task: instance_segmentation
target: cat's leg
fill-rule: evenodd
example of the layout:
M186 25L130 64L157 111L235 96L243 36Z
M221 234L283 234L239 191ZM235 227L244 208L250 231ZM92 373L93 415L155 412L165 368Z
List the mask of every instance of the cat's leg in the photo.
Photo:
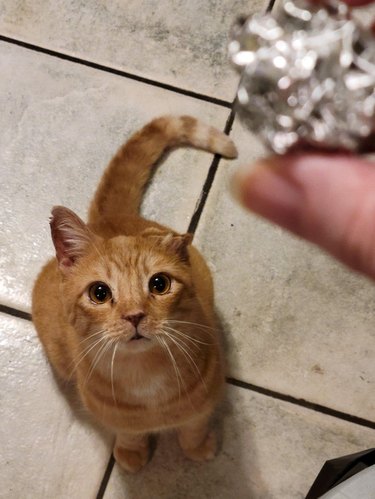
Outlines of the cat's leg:
M193 421L181 427L177 430L179 443L185 455L189 458L195 461L205 461L213 459L215 456L217 448L217 441L215 432L209 429L209 417L204 417L204 418Z
M122 433L117 433L114 450L114 456L118 464L127 471L134 473L138 471L148 462L149 456L149 438L147 434L129 434L121 432Z

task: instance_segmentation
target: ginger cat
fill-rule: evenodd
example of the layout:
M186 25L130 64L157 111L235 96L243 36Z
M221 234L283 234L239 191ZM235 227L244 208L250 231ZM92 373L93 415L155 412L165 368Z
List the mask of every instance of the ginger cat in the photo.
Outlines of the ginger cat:
M151 168L168 148L187 144L232 158L237 156L236 147L226 135L187 116L176 117L166 116L155 119L135 134L119 150L106 169L91 205L87 225L68 208L53 207L50 225L56 256L42 270L34 286L32 313L34 323L49 360L62 380L73 380L83 404L100 422L116 434L114 456L121 467L134 473L146 464L149 458L148 435L168 429L176 430L181 448L187 457L197 461L213 459L216 449L216 437L209 427L209 419L222 394L224 382L224 365L214 317L212 280L207 266L198 252L191 244L192 235L181 235L156 223L141 218L139 210L143 189L151 173Z

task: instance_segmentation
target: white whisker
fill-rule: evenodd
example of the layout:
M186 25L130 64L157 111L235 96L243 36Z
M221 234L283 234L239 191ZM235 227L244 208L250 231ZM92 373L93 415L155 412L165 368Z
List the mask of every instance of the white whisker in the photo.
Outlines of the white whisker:
M91 367L86 378L84 382L84 387L87 384L93 372L101 359L104 355L109 349L112 345L114 340L109 340L105 338L107 341L100 348L96 354L92 362Z
M107 329L103 329L103 330L98 331L81 340L79 343L80 344L81 344L91 339L96 336L103 334L106 330Z
M188 360L190 363L195 369L206 391L208 392L207 386L196 363L192 357L186 349L186 345L185 343L183 347L181 344L182 342L181 340L177 341L178 340L171 335L171 334L164 331L164 332L169 339L176 345ZM188 351L192 352L190 349Z
M181 324L190 325L202 330L202 332L203 332L211 336L214 336L213 333L217 332L218 329L202 324L194 322L189 321L185 321L170 319L165 321L166 325Z
M114 384L114 361L116 353L119 343L120 340L117 340L117 342L113 350L113 352L111 362L111 382L112 396L115 404L117 407L117 403L115 395Z
M218 329L216 328L199 323L188 321L184 321L172 319L169 319L165 322L172 323L179 323L192 325L201 327L202 328L209 329L215 331Z
M77 369L79 365L90 352L106 338L102 337L101 337L92 344L88 345L83 349L71 363L71 365L74 364L74 366L70 374L68 379L70 380L72 376Z
M204 342L193 337L185 332L183 332L165 324L162 326L168 330L172 331L177 334L181 335L183 337L188 341L199 344L206 345L214 345L214 343L212 343Z
M163 338L157 335L156 337L162 346L164 346L168 353L172 363L172 365L175 371L178 387L179 395L179 399L180 401L181 393L181 389L180 378L182 383L183 383L177 364L175 359L169 347Z
M164 331L165 335L169 338L172 339L179 344L182 344L191 354L197 353L191 349L189 345L188 345L180 338L178 338L174 336L169 332L165 330ZM192 345L195 347L197 347L197 345Z

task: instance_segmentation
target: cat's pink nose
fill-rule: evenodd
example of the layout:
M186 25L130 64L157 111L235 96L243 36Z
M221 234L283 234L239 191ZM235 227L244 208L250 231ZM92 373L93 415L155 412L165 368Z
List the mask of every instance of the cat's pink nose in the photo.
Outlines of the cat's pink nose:
M138 312L140 313L125 316L124 314L122 317L122 319L129 321L134 327L137 327L139 323L145 316L146 315L142 312Z

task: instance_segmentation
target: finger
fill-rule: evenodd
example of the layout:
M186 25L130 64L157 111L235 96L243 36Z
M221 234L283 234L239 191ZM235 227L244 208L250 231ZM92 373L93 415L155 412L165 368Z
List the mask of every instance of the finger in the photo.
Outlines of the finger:
M258 164L255 169L241 169L234 178L234 190L241 203L247 208L298 235L320 246L351 267L375 278L375 164L355 157L341 155L331 156L312 154L278 157L272 157Z

